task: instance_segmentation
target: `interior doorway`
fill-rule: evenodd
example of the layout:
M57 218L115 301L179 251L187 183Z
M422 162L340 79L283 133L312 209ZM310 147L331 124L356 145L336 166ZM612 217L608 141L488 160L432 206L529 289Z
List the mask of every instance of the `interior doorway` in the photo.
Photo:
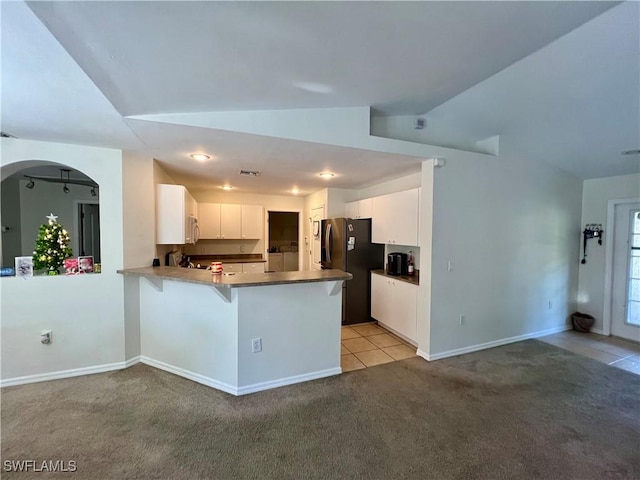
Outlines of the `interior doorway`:
M101 263L100 240L100 211L98 203L80 202L77 209L78 227L78 237L77 256L92 256L94 264Z
M268 211L268 227L267 250L268 259L267 270L276 272L287 271L298 271L300 268L299 253L300 223L300 212L274 211Z

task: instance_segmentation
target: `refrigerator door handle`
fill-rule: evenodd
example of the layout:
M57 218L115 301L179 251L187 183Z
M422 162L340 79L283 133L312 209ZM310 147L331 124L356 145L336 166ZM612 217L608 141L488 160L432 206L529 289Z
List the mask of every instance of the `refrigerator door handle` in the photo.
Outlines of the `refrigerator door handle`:
M331 236L331 223L327 223L325 233L325 246L326 258L327 262L331 262L331 242L330 244Z

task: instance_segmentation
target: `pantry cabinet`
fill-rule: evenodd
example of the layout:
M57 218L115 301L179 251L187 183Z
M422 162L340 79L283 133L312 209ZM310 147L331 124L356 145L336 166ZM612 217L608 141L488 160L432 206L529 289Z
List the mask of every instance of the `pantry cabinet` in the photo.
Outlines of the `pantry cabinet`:
M198 238L198 204L185 187L181 185L160 184L156 186L156 244L194 244Z
M347 203L345 205L345 217L355 219L366 219L372 217L372 198L369 198Z
M418 286L407 282L395 279L382 275L371 273L371 316L384 326L413 342L417 342L417 304Z
M411 246L419 246L418 234L419 230L419 210L420 188L409 190L372 198L372 243L393 244Z
M260 205L223 204L213 203L202 203L200 206L200 239L224 239L228 240L239 239L262 239L264 231L263 214L264 208Z

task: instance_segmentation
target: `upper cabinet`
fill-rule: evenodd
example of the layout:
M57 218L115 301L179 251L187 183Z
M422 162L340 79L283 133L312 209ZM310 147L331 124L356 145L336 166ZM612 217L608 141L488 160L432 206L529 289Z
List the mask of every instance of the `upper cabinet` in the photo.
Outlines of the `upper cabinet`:
M200 212L200 219L201 239L262 239L264 227L263 220L263 207L258 205L223 204L210 203L202 203L199 208Z
M180 185L158 184L156 188L156 244L191 244L196 242L198 238L198 204L185 187Z
M241 208L241 204L220 204L220 239L238 239L242 238Z
M357 219L361 219L372 218L372 198L369 198L347 203L345 205L345 217L350 218Z
M264 208L260 205L241 205L241 234L243 239L262 239L264 232Z
M199 205L200 239L219 239L221 234L220 213L220 204L214 203L200 203Z
M372 242L384 244L394 244L410 246L419 246L418 234L419 230L419 207L420 187L409 190L372 198Z

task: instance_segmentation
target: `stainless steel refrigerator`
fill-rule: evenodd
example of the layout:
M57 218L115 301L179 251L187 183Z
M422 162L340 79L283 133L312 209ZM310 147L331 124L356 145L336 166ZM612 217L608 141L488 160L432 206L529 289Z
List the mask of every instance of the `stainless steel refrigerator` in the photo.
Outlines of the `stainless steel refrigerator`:
M323 269L338 269L351 273L354 279L344 281L342 301L342 324L346 325L371 321L371 288L370 271L374 269L382 269L384 264L384 245L371 243L371 219L358 219L336 218L321 221L321 264Z

